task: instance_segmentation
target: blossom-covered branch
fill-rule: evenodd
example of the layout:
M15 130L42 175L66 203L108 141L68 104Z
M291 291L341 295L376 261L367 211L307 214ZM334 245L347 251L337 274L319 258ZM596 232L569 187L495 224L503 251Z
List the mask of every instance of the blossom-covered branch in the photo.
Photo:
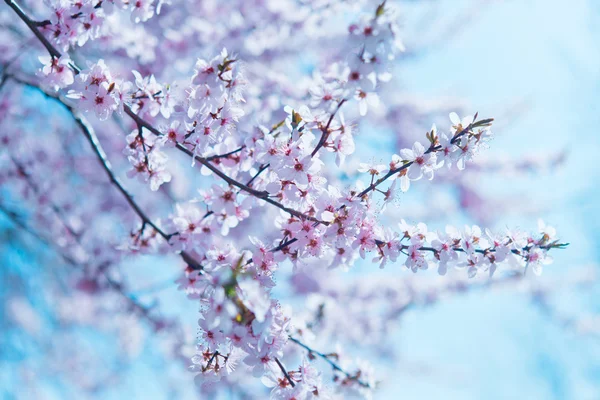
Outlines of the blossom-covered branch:
M143 223L141 231L143 235L144 226L148 225L168 242L171 237L171 234L167 234L150 219L134 200L132 195L126 190L114 173L104 151L101 146L91 125L71 106L61 97L45 91L36 85L18 77L10 75L6 77L40 91L45 96L55 100L65 108L72 116L78 126L88 141L92 149L109 179L121 193L133 210L139 216ZM180 253L184 261L196 269L201 270L201 265L188 253L184 251Z
M536 234L510 230L495 232L475 226L432 231L423 223L394 222L380 217L382 211L423 176L431 180L444 169L462 171L489 142L493 119L451 114L448 129L433 127L411 145L387 156L390 162L356 163L345 161L355 153L360 129L390 117L381 103L395 94L392 78L397 55L403 50L395 10L388 0L380 3L324 1L320 6L286 1L255 4L239 1L213 7L192 2L169 8L168 1L52 0L31 10L44 15L38 23L13 0L4 0L48 51L35 75L26 65L5 63L2 84L10 80L38 91L66 110L117 193L99 193L97 202L75 210L71 203L49 201L45 203L76 239L57 237L67 252L99 255L95 270L115 269L114 253L134 256L141 252L155 255L178 254L186 265L178 265L177 285L199 311L197 351L190 361L198 386L208 393L223 385L253 386L239 377L259 377L275 399L309 399L359 395L368 398L379 382L371 365L358 359L348 363L338 352L318 352L310 336L328 336L322 329L323 309L304 313L275 298L276 276L291 270L290 279L318 274L323 269L349 269L362 258L382 267L401 263L412 272L435 268L443 276L452 268L472 279L502 269L524 275L530 268L538 275L551 260L550 251L565 248L553 228L540 223ZM26 184L39 196L44 175L35 168L73 169L79 176L61 184L83 182L83 192L100 192L97 172L70 139L70 126L62 121L58 144L35 159L12 131L0 137L16 170L16 185ZM166 198L167 218L151 219L138 200L117 177L106 153L128 166L127 174ZM315 56L312 76L283 68L291 52L304 51L310 60L311 39L333 51ZM80 226L106 215L118 227L142 219L127 238L118 230L110 235L91 229L70 228L69 211ZM0 104L0 115L21 128L22 112L40 118L34 107L18 99L12 104ZM346 28L328 37L326 27L338 11L362 11ZM108 285L126 297L121 285L107 273ZM230 14L232 22L214 30L215 21ZM330 365L323 374L315 368L317 357ZM125 213L111 205L124 199L128 206ZM48 184L55 194L65 188L53 182ZM187 169L173 155L185 154ZM62 163L61 145L67 154L75 156ZM130 305L144 317L144 306ZM194 185L197 174L208 178ZM99 141L95 131L108 133ZM104 46L91 51L96 40Z

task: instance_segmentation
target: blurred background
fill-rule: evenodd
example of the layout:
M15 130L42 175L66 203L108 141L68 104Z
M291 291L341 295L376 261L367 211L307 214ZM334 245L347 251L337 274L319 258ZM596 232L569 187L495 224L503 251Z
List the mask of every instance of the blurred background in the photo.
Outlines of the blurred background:
M371 360L385 381L374 397L384 399L600 399L600 306L597 276L599 271L600 213L599 122L600 54L600 3L594 0L502 0L399 1L406 52L399 61L394 77L404 89L396 100L398 130L379 128L375 122L361 128L355 159L386 160L381 151L410 144L415 139L394 135L409 128L422 132L434 121L445 127L447 112L456 109L478 111L481 117L495 117L495 138L457 185L421 182L385 212L392 216L421 220L437 228L449 224L478 223L491 228L518 227L533 231L540 218L557 229L562 240L571 243L566 250L553 252L554 262L541 277L527 276L524 283L455 290L440 301L426 301L403 312L394 329L387 334L387 350L395 356L392 361L383 356L375 363L372 354L361 355ZM183 365L165 363L156 344L139 339L154 334L135 321L123 320L119 332L82 328L31 343L27 336L42 335L46 305L35 294L53 269L40 273L40 266L55 262L52 252L21 231L5 214L0 216L0 397L5 398L210 398L196 392L191 374L185 372ZM127 267L129 276L139 277L139 291L130 295L142 298L146 289L165 310L176 310L179 319L195 326L197 311L185 306L187 301L172 284L175 273L161 268L161 258L146 257ZM383 271L359 263L349 275L364 274L399 278L409 273L388 268ZM73 299L60 307L63 313L74 316L83 299ZM22 287L11 286L15 275L32 278ZM60 377L79 370L77 386ZM121 346L117 349L103 334L117 334ZM141 270L149 264L155 265L151 278ZM422 279L441 281L433 271ZM412 210L409 216L403 215L403 208Z

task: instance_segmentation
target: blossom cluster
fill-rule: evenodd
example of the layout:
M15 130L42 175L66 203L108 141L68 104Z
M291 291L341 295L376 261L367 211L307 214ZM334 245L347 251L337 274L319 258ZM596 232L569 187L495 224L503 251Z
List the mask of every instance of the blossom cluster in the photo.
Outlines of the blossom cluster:
M220 250L215 248L207 253L202 271L188 270L178 283L192 297L199 298L202 305L199 323L199 342L196 355L192 359L191 371L197 372L196 380L199 385L206 387L219 381L226 380L243 363L255 377L262 377L262 381L267 387L272 388L271 397L279 399L300 398L306 399L321 398L333 398L332 388L325 384L319 371L305 358L297 370L287 370L281 361L284 349L288 343L293 330L289 310L280 306L270 297L269 290L257 276L265 272L261 269L248 268L248 252L241 254L230 248ZM363 379L340 379L338 383L344 389L364 390L366 372ZM263 266L265 261L259 261Z
M158 14L165 0L53 0L46 2L52 10L49 19L40 23L42 32L48 36L60 47L64 49L74 46L82 46L89 40L97 39L106 32L105 22L117 11L128 12L132 22L144 22Z
M156 137L147 135L145 130L141 129L135 130L126 137L127 141L127 146L123 149L132 167L127 174L130 178L137 177L140 181L149 183L151 190L156 191L162 184L171 180L171 174L166 170L167 158L165 153L161 151L162 142L156 139Z
M470 227L466 226L462 231L452 227L447 227L444 232L428 232L426 224L411 225L402 220L399 231L403 234L399 240L384 243L383 247L401 252L407 255L405 266L415 272L421 269L426 269L431 265L437 265L438 271L441 275L445 274L449 266L467 269L467 274L471 278L482 272L488 272L491 277L501 263L506 263L509 267L526 269L531 267L535 274L540 275L542 270L542 266L551 262L551 257L547 254L550 249L561 246L556 239L556 231L551 227L547 227L541 221L539 236L525 234L519 231L509 232L505 235L492 233L488 228L482 233L481 228L475 225ZM432 254L431 259L426 255Z
M248 218L252 204L251 198L243 195L230 186L214 185L209 189L201 191L199 199L193 200L186 204L177 204L176 211L171 220L175 234L172 239L171 244L182 249L210 245L212 235L217 232L224 236L228 235L230 229L235 227L242 221ZM201 210L200 201L205 205L206 211Z
M70 97L79 99L79 108L85 112L93 111L100 120L104 120L110 117L118 107L121 95L121 88L114 80L110 71L102 59L96 63L91 65L85 70L79 73L75 82L69 93Z
M188 119L184 124L189 127L190 134L187 138L187 146L191 147L195 155L203 155L206 149L224 141L225 137L234 129L235 124L244 113L240 105L243 100L241 89L243 85L243 79L240 73L240 69L236 67L236 60L230 57L224 48L221 54L209 61L199 59L196 63L196 67L189 89L187 115Z
M393 8L389 9L384 2L378 6L372 15L365 15L356 23L351 24L348 28L349 34L349 39L347 44L345 61L340 61L332 65L321 74L316 75L314 84L309 90L311 98L310 105L312 109L321 109L326 112L333 112L343 99L354 99L358 103L360 115L365 116L369 106L376 107L380 104L376 88L391 79L391 65L397 53L405 49L398 36L399 30Z
M362 163L359 172L368 173L374 178L387 173L397 173L400 181L400 188L402 192L408 191L411 181L415 181L425 177L432 181L435 171L445 166L449 169L455 164L459 170L464 169L467 161L471 160L481 147L490 139L492 134L489 127L492 120L475 121L476 116L467 116L461 119L455 112L449 114L452 125L448 135L443 133L439 136L435 124L426 135L430 147L425 148L420 142L416 142L411 149L400 149L400 155L394 154L388 168L384 165L371 165ZM392 198L391 192L386 192L386 199Z
M137 71L131 71L135 78L134 82L113 78L103 59L81 71L75 69L70 59L53 57L40 59L46 64L40 72L47 84L55 88L68 88L70 98L79 100L78 107L83 112L93 112L101 120L107 120L116 110L121 114L123 109L142 117L155 117L159 115L172 121L160 132L154 131L161 137L157 140L147 137L138 123L137 132L128 136L125 151L133 167L131 176L139 176L150 183L152 189L157 190L161 184L170 180L170 175L163 170L168 158L159 148L181 146L189 149L194 156L192 166L195 162L195 156L202 156L225 143L235 124L244 113L240 105L243 100L241 93L243 79L235 65L236 60L230 58L225 50L211 61L197 60L195 72L185 98L177 98L168 85L159 84L153 75L144 77ZM185 108L185 112L176 113L176 107ZM74 71L78 75L73 79Z

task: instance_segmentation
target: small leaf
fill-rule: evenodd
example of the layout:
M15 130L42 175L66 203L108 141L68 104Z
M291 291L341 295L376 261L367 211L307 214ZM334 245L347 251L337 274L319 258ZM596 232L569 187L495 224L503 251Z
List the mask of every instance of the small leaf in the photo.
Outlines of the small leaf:
M475 122L472 124L472 128L474 128L484 126L491 126L494 120L493 118L490 118L486 119Z
M384 1L377 7L375 15L376 19L377 18L381 16L385 13L385 5L386 1Z

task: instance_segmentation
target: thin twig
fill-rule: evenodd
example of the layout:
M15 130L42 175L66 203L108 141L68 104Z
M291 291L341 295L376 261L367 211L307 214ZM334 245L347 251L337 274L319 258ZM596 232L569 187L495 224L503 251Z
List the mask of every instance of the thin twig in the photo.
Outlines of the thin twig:
M277 364L292 387L295 387L295 384L282 364L278 358L276 356L275 360Z
M332 112L325 127L322 130L322 135L317 145L311 154L311 157L314 157L319 150L326 142L330 134L329 129L330 126L336 114L344 103L346 102L346 99L342 99L337 105L336 109Z
M218 350L217 352L216 350L215 352L211 357L207 363L207 364L202 370L202 372L204 372L210 368L210 366L214 360L219 354Z
M356 381L360 385L367 388L372 388L369 384L361 380L357 375L353 375L346 371L333 361L332 361L328 355L313 349L307 345L295 338L290 336L289 339L306 350L311 354L318 356L324 360L335 370L343 374L350 380Z
M212 161L217 160L223 158L229 157L229 156L237 153L242 151L242 150L247 146L243 145L238 148L234 150L227 153L222 154L218 155L215 155L207 157L206 158L207 161Z
M365 189L356 196L361 198L370 192L374 190L382 183L388 179L392 176L408 168L415 162L411 161L406 163L399 167L392 169L381 178L376 181L377 182L372 183ZM456 133L450 142L453 144L473 127L474 123L471 123L466 127ZM441 150L441 145L435 146L432 145L426 150L424 154L429 154Z
M248 181L246 185L249 186L253 183L256 178L270 166L270 164L266 164L262 165L254 176Z

